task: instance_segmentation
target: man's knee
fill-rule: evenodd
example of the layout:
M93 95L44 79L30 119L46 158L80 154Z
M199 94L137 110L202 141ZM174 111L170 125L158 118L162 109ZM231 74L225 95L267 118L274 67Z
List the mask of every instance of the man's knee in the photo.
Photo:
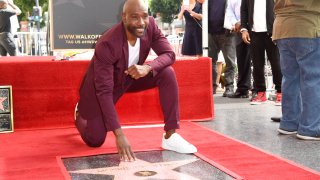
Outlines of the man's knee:
M175 80L176 75L175 77L175 72L172 66L169 66L165 68L158 74L160 75L164 78L174 78Z
M105 136L99 136L95 135L93 138L91 135L91 137L87 135L86 137L82 137L83 141L90 147L99 147L103 145L105 141Z
M87 120L83 118L79 113L76 119L76 126L81 136L81 137L86 144L91 147L100 147L104 142L106 137L106 133L104 129L100 128L88 128L87 121ZM91 129L93 130L88 130Z
M158 82L157 85L160 89L169 88L165 90L167 90L176 91L174 90L178 89L178 84L176 76L174 69L170 66L163 69L163 71L159 74L158 78Z

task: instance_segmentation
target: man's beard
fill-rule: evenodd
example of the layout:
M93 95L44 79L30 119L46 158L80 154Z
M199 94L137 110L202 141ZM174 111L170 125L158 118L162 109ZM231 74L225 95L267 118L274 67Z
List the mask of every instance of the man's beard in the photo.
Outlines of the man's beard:
M142 26L143 27L130 27L128 26L127 28L129 32L133 35L137 37L141 37L145 34L146 28Z

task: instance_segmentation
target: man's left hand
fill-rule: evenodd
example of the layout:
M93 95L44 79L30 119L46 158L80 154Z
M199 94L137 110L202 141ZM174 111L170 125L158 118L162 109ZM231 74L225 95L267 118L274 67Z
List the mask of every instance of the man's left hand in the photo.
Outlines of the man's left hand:
M126 74L132 77L132 78L137 80L138 79L147 75L151 70L151 66L149 65L133 65L129 67L128 70L125 71Z

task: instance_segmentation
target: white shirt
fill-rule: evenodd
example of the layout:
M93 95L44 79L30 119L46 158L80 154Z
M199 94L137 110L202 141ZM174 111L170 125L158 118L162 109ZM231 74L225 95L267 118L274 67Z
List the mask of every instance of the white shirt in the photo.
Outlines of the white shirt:
M254 3L253 23L252 31L257 32L267 32L266 12L266 0L255 0Z
M20 27L17 15L14 15L10 17L11 27L11 33L15 34ZM8 8L6 9L13 10L13 9L12 7L8 5Z
M236 23L239 22L240 22L240 14L241 0L228 0L227 2L227 6L225 16L224 26L226 29L230 29L230 30L234 28Z
M129 52L129 56L128 67L129 67L133 65L138 63L139 62L140 46L140 38L137 38L136 42L134 46L131 46L129 42L128 41Z

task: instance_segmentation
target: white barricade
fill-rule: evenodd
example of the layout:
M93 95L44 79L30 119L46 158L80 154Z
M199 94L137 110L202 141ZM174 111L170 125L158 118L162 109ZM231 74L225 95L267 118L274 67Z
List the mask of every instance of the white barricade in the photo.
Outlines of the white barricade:
M14 35L15 42L17 49L18 53L18 56L30 55L31 56L41 56L48 55L47 40L47 32L16 32Z

